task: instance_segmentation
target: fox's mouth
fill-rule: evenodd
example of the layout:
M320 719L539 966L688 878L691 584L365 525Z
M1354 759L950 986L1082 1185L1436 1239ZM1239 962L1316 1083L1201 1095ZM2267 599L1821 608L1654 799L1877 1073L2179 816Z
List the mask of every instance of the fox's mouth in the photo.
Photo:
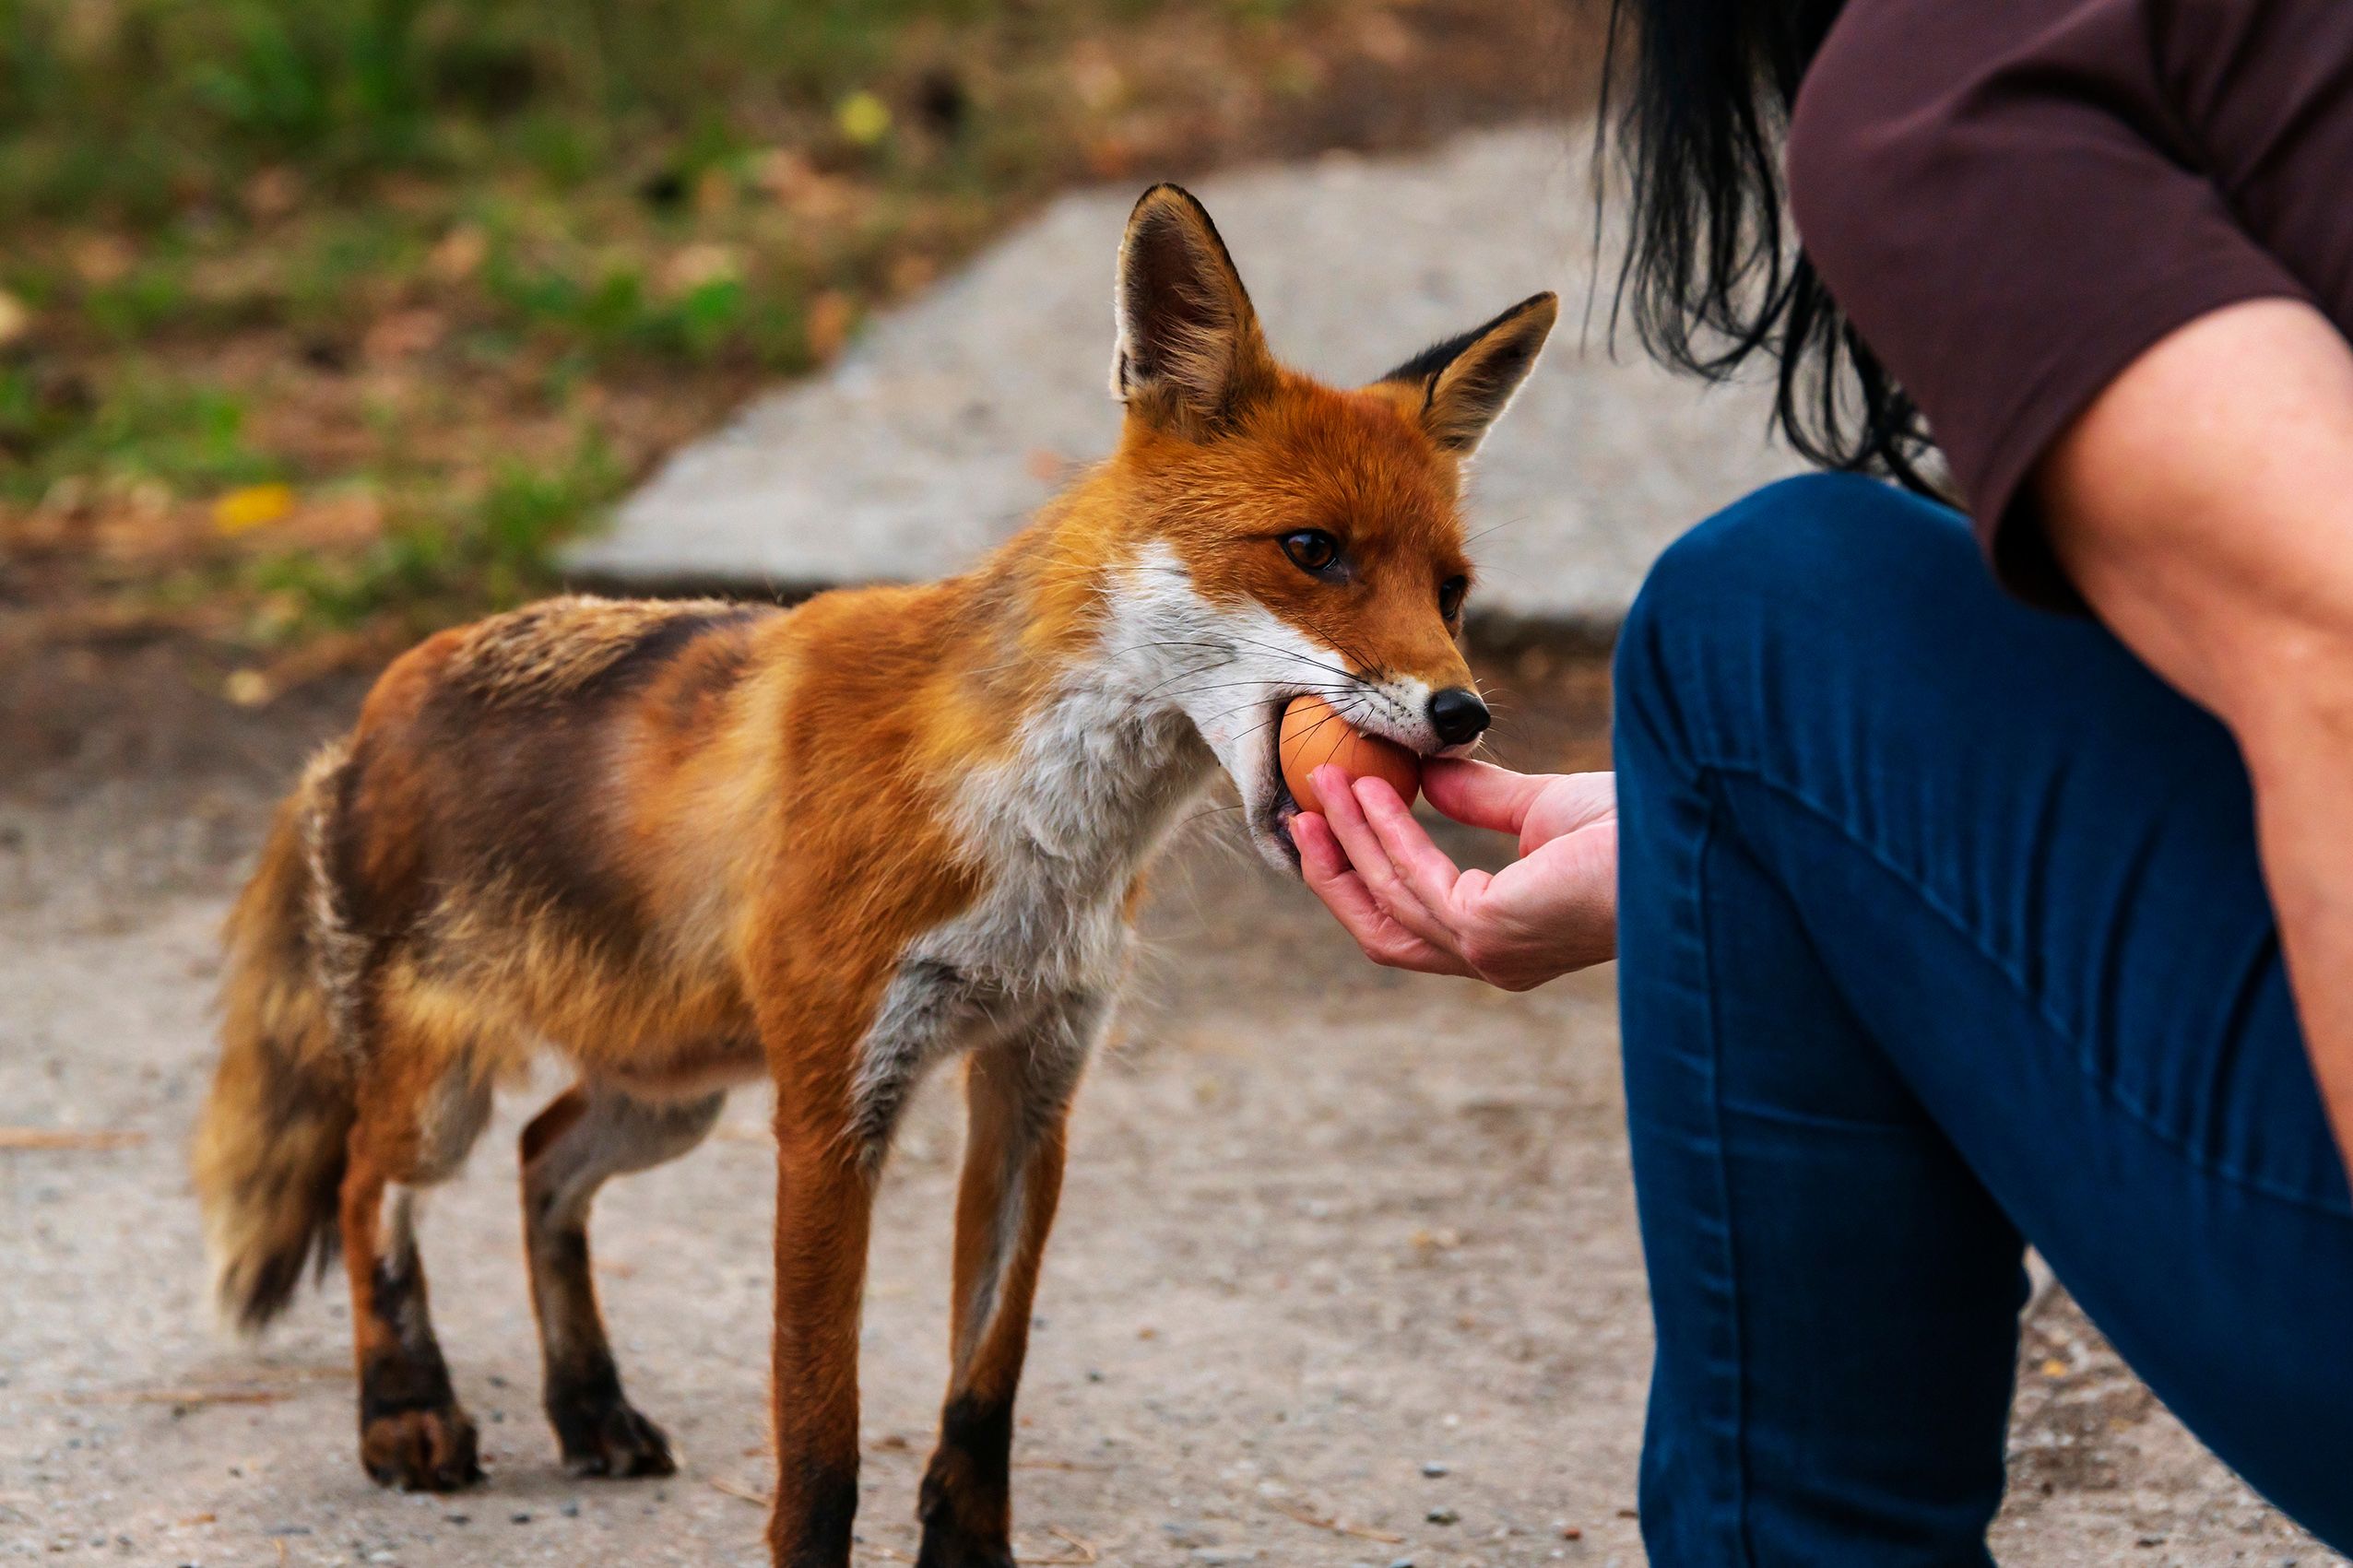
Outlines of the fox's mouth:
M1291 835L1291 825L1302 809L1282 777L1278 767L1272 777L1272 800L1270 814L1270 831L1277 840L1295 871L1300 862L1299 853Z
M1271 702L1260 730L1264 739L1259 780L1246 805L1250 835L1271 862L1296 874L1300 868L1300 855L1291 837L1291 823L1302 811L1283 778L1280 760L1282 717L1291 699L1288 695Z

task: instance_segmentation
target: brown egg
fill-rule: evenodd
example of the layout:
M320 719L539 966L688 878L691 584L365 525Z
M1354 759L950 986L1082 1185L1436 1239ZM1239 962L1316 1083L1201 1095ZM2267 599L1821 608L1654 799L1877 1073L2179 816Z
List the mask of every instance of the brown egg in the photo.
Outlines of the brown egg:
M1329 762L1339 767L1352 778L1372 776L1386 779L1410 806L1420 789L1421 764L1417 755L1387 739L1363 734L1347 722L1321 696L1305 695L1294 699L1285 708L1280 729L1278 758L1283 781L1303 811L1321 811L1308 775Z

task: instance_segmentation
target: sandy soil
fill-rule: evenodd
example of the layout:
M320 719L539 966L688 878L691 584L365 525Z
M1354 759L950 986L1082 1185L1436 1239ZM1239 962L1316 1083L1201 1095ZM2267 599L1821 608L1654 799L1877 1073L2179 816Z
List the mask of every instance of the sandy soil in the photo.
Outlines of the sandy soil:
M1024 1563L1423 1565L1640 1562L1632 1487L1649 1340L1622 1129L1609 972L1517 997L1366 968L1303 896L1241 863L1212 814L1162 880L1148 914L1153 956L1117 1047L1088 1085L1022 1406L1016 1505ZM428 1219L435 1307L462 1395L483 1425L489 1483L459 1497L396 1497L372 1487L357 1468L342 1303L313 1293L258 1348L225 1340L209 1325L183 1152L207 1070L213 929L275 786L354 700L340 687L246 714L187 695L165 649L55 672L1 708L0 1125L121 1132L116 1146L0 1150L0 1559L168 1564L758 1563L770 1177L763 1096L739 1094L716 1139L685 1161L609 1189L595 1231L601 1283L633 1396L679 1440L685 1469L667 1482L576 1482L561 1472L538 1404L509 1149L529 1102L517 1097ZM2030 1323L2001 1557L2016 1565L2337 1562L2264 1508L2188 1439L2056 1292ZM885 1181L865 1338L867 1466L860 1562L905 1562L916 1539L908 1521L943 1372L948 1220L960 1132L944 1082L916 1111ZM1526 693L1507 753L1528 764L1594 759L1602 742L1597 670L1536 651L1498 674Z

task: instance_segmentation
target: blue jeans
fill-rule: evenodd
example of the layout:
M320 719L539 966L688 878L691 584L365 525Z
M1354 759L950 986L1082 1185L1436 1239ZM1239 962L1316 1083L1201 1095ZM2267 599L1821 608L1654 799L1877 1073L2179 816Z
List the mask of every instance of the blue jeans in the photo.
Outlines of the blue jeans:
M1818 475L1764 489L1693 531L1661 559L1626 621L1616 658L1623 1029L1632 1151L1658 1338L1639 1499L1651 1562L1663 1565L1981 1565L2001 1494L2026 1242L2031 1242L2130 1363L2195 1434L2286 1512L2338 1550L2353 1550L2353 1205L2304 1055L2254 845L2250 785L2231 738L2094 624L2029 610L2000 594L1953 513L1865 479Z

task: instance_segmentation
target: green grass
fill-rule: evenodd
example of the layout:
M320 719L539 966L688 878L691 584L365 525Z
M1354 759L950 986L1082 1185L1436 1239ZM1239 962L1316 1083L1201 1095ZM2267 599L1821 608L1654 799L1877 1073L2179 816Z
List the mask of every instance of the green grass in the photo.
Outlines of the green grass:
M104 488L152 483L175 491L209 490L279 478L282 466L245 440L247 410L242 399L217 386L147 375L129 374L110 384L103 398L89 407L62 411L41 391L35 374L24 367L0 365L0 447L38 452L40 461L0 466L0 496L24 504L38 501L53 486L71 478Z
M523 164L561 183L578 183L618 165L652 176L691 173L744 139L774 135L797 118L822 114L892 65L911 23L952 28L989 14L986 0L0 0L0 211L69 218L103 204L126 217L162 222L197 199L226 199L260 169L291 163L331 187L396 168L440 178ZM680 160L671 171L646 167L669 155Z
M239 557L173 572L162 595L182 600L206 587L263 595L270 625L341 625L420 597L501 603L547 585L553 546L594 516L648 454L597 426L614 380L679 378L689 395L714 397L706 379L794 372L813 363L808 302L822 288L865 296L905 228L890 193L952 204L1008 164L986 130L902 123L911 75L958 34L1012 9L998 0L0 0L0 305L31 313L32 336L0 348L0 509L139 492L147 512L177 502L200 548ZM386 497L384 536L359 552L268 553L266 533L235 548L204 536L205 506L236 486L290 480L309 498L360 481ZM372 422L373 447L355 460L349 440L253 415L318 392L317 372L360 366L377 348L371 329L403 312L430 321L431 346L408 369L428 390ZM780 148L859 192L857 212L833 225L799 221L758 183ZM550 428L585 431L550 472L498 450L549 451ZM1047 29L1098 0L1028 0L1019 11ZM215 367L212 349L247 350Z
M1266 41L1332 0L0 0L0 534L87 559L86 585L119 615L128 593L261 646L392 617L413 628L547 589L557 545L589 524L668 445L766 379L820 364L869 309L963 253L1031 195L1072 175L1102 175L1088 148L1120 145L1137 124L1181 144L1185 119L1151 120L1155 104L1223 114L1236 71L1270 82L1313 73ZM1073 61L1123 59L1124 41L1157 28L1203 64L1092 90ZM225 524L219 502L264 482L289 487L262 523Z
M280 643L315 630L347 630L401 606L459 603L469 608L504 608L541 590L546 557L584 515L611 501L624 477L594 430L583 432L567 461L545 468L512 462L499 465L483 493L450 513L402 518L366 551L349 559L291 551L260 558L245 569L244 583L259 595L254 641Z

